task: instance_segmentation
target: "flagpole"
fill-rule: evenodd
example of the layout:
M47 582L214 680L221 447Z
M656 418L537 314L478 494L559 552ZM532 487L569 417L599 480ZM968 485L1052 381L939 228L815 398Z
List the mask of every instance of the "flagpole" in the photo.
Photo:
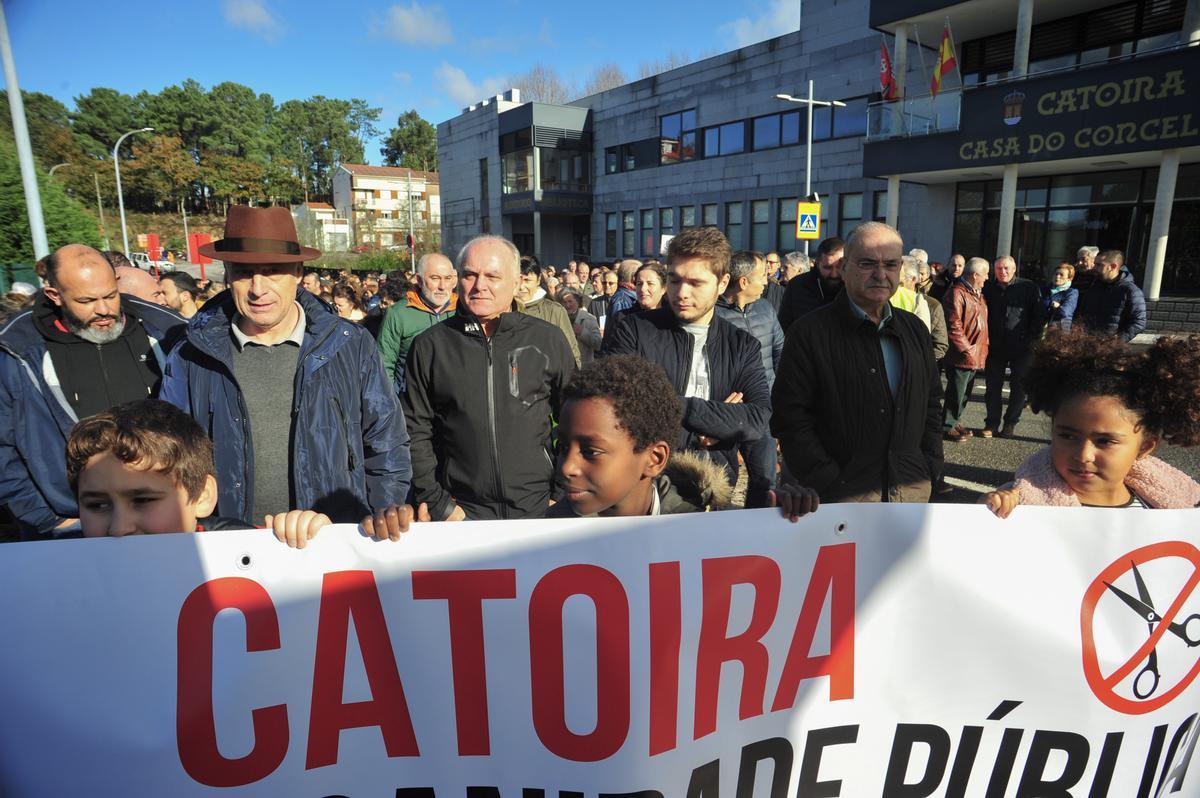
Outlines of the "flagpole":
M958 62L957 56L957 52L955 49L955 71L959 74L960 82L960 89L964 87L964 83L962 77L961 68ZM948 15L945 18L945 23L946 27L949 32L952 48L955 39L950 21Z
M913 31L917 46L922 68L923 78L927 86L931 86L930 78L924 58L923 46L921 44L919 37L919 26L913 25ZM934 110L933 106L934 98L931 89L929 95L929 115L931 122L934 116Z

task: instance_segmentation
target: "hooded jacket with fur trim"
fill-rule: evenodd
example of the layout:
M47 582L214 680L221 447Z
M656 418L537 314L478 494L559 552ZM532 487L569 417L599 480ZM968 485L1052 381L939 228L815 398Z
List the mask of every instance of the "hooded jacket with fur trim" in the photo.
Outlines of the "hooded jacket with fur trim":
M679 451L673 453L663 473L654 479L654 487L659 497L659 515L667 515L720 510L728 508L732 498L732 489L725 477L725 471L721 465L693 452ZM547 518L599 517L597 515L577 516L566 500L556 503L546 514Z
M1184 473L1156 457L1149 456L1136 460L1125 481L1126 486L1151 507L1157 509L1184 509L1200 506L1200 484ZM1015 488L1020 492L1020 504L1050 506L1082 506L1077 496L1054 468L1048 446L1031 455L1017 470L1013 481L1003 486L1002 491Z

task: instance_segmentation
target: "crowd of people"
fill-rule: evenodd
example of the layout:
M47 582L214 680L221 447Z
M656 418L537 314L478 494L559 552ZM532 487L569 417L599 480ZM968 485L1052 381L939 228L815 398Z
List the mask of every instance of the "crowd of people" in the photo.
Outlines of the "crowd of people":
M412 274L324 275L304 267L321 253L300 244L287 209L233 207L223 237L200 251L225 263L225 285L203 285L180 271L154 278L119 257L81 245L65 245L38 264L42 287L13 285L0 331L0 499L28 539L262 526L297 547L330 522L360 523L372 537L398 539L414 522L658 514L723 509L742 468L746 471L745 507L776 507L793 520L827 502L925 502L944 489L943 444L1013 435L1026 404L1052 418L1052 440L984 501L1002 517L1020 503L1184 508L1200 504L1200 483L1152 456L1157 444L1200 445L1200 338L1162 338L1147 349L1128 344L1146 327L1145 303L1118 251L1081 247L1076 262L1058 265L1045 286L1018 275L1014 259L951 256L943 267L878 221L819 243L816 254L734 251L719 229L694 227L672 238L661 261L627 259L605 265L545 266L500 236L480 235L455 256L425 254ZM984 373L986 419L978 431L964 426L964 410L978 372Z

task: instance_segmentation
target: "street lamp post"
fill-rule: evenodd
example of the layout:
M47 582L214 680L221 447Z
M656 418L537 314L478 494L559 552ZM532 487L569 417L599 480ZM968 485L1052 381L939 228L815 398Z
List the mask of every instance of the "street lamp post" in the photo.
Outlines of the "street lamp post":
M146 127L128 132L119 137L113 149L113 154L116 183L116 192L118 198L124 249L122 249L127 259L130 253L128 239L120 175L118 151L123 140L132 134L143 132L151 132L155 129Z
M56 165L50 168L48 172L48 176L53 176L55 171L70 164L67 162L56 164Z
M817 100L813 98L814 82L810 79L808 83L808 98L797 98L790 95L781 93L775 95L776 99L796 103L805 104L807 108L806 143L805 184L805 199L811 198L812 146L813 141L812 124L813 110L814 106L831 107L845 107L846 103L834 100L828 101ZM809 250L809 242L806 238L804 245L804 251L807 256Z

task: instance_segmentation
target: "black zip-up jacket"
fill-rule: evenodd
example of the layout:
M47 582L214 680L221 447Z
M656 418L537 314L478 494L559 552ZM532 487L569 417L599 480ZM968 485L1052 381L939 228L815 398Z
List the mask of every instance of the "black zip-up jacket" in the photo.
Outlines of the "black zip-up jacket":
M796 321L789 330L773 391L772 431L779 440L786 463L798 482L817 491L822 502L926 502L930 497L932 477L942 469L941 403L942 389L933 354L931 336L920 318L893 306L890 319L880 331L875 323L855 315L844 288L832 303ZM903 363L897 395L893 397L888 384L880 339L888 335L898 343Z
M771 413L770 392L763 366L760 342L751 334L734 326L713 313L705 345L712 399L683 398L684 416L680 449L706 452L717 462L724 465L731 480L737 478L737 443L759 439L766 436ZM695 339L681 326L670 307L625 315L603 342L602 354L634 354L661 365L681 398L686 390ZM723 399L734 391L744 394L741 404L726 404ZM701 434L718 440L715 446L705 449L699 442Z
M786 286L778 313L780 325L785 335L792 324L798 319L832 302L840 291L841 287L829 292L821 282L819 269L814 268L804 274L792 279Z
M502 314L490 341L478 321L464 310L415 337L406 362L406 389L402 404L411 440L413 503L427 503L432 519L445 520L456 503L470 519L507 519L542 515L546 512L554 483L554 456L551 439L552 417L559 412L561 392L573 373L575 361L560 328L517 311Z
M1045 323L1045 311L1040 289L1033 281L1015 276L1009 283L1002 285L990 279L983 285L982 294L988 307L989 341L989 355L1004 358L1022 356L1040 336Z

